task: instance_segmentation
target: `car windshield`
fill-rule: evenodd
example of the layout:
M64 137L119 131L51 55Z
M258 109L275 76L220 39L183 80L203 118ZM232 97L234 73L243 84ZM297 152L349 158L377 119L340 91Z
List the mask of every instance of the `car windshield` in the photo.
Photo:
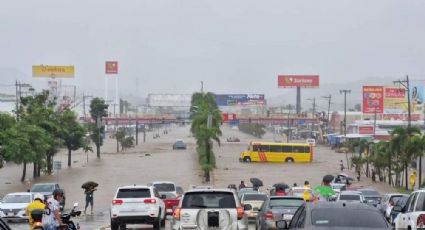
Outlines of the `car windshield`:
M265 201L267 198L267 196L263 194L246 194L243 196L243 200L246 201Z
M389 200L389 202L392 202L394 204L398 202L403 196L399 195L401 196L392 196Z
M37 193L38 192L53 192L54 188L54 185L52 184L36 184L31 188L31 192Z
M368 196L378 196L380 195L379 192L378 192L374 190L360 190L360 193L361 191L363 195Z
M224 209L232 208L232 209L236 208L236 202L233 193L229 192L192 192L185 194L182 203L182 208L192 209L207 208L226 208Z
M382 214L377 211L373 210L362 209L344 208L324 208L322 209L316 209L311 211L311 217L312 225L320 227L345 227L368 228L387 228L388 226L385 219L383 218Z
M359 201L360 199L360 195L350 194L344 194L339 196L339 200L355 201Z
M302 199L297 199L279 198L272 198L269 203L270 208L275 209L273 208L291 207L297 207L301 206L304 202L304 200Z
M149 189L139 188L122 188L124 189L119 189L117 196L117 198L146 198L151 197L151 194Z
M31 196L29 195L7 195L3 198L2 203L30 203L31 201Z
M172 192L176 191L176 189L174 185L175 184L167 183L161 183L157 184L154 184L154 187L160 192Z

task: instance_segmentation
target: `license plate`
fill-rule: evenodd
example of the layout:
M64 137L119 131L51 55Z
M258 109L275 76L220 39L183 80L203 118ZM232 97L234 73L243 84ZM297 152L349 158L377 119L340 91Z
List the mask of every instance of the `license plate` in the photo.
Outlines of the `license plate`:
M14 213L8 213L7 216L12 217L14 216Z
M294 217L293 216L292 214L283 214L283 220L290 220Z

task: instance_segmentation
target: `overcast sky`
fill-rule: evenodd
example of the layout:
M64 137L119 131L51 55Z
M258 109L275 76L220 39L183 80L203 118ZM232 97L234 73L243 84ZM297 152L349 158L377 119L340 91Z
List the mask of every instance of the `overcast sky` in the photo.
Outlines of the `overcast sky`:
M342 83L347 81L364 80L370 77L388 77L388 84L395 78L409 74L425 79L425 1L361 0L294 1L274 0L261 1L241 0L152 0L148 1L138 0L72 0L67 1L49 0L27 1L3 0L0 12L0 70L12 69L31 77L31 66L35 64L60 65L76 65L76 79L63 81L67 84L76 84L84 91L102 92L105 86L104 60L119 60L120 93L135 93L137 89L140 94L155 93L191 93L200 88L200 81L204 80L206 90L221 93L264 93L269 97L279 95L286 90L277 88L277 74L320 74L321 84ZM114 80L108 81L112 89Z

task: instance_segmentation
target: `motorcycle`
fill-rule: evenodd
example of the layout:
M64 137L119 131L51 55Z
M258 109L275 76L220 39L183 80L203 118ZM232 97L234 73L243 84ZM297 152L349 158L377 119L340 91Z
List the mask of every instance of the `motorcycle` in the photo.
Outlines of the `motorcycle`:
M31 217L33 221L33 229L36 230L43 230L42 218L44 214L47 214L48 216L50 210L48 209L36 209L32 211L31 212Z
M81 211L76 211L74 210L78 207L78 203L75 203L73 207L69 213L67 213L61 214L61 217L63 225L59 226L58 230L79 230L80 228L79 224L74 224L74 223L71 219L72 217L76 217L81 215Z

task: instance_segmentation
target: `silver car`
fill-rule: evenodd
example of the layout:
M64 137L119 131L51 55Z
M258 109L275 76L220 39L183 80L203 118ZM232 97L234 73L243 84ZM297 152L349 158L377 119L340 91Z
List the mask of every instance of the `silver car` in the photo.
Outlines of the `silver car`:
M244 210L249 210L252 208L250 204L242 207L234 190L228 189L215 189L194 189L186 192L181 200L178 208L174 211L172 224L172 229L176 230L187 229L207 229L214 228L234 230L248 229L248 221Z

